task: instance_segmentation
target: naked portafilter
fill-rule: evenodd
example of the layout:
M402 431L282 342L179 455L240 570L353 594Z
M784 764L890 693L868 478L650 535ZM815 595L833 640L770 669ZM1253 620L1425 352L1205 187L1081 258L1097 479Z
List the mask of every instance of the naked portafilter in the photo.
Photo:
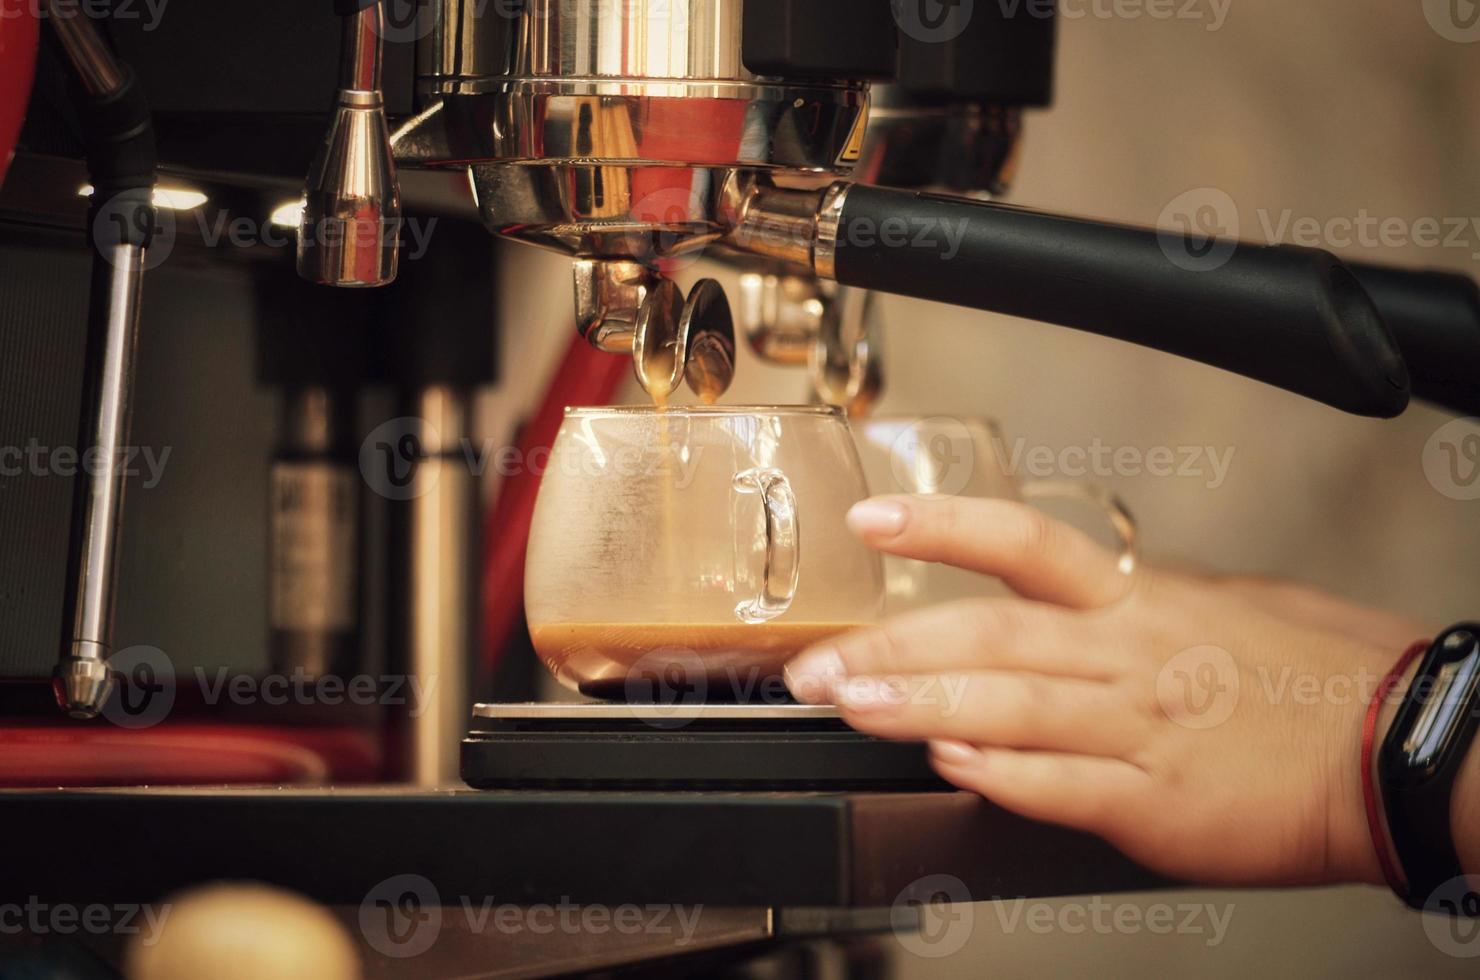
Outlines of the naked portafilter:
M1083 329L1202 361L1359 414L1390 417L1407 407L1411 379L1399 347L1425 353L1445 346L1409 342L1408 335L1459 309L1468 320L1444 326L1459 347L1475 350L1480 321L1463 303L1417 318L1402 303L1388 303L1389 324L1355 273L1324 250L1225 242L1035 212L962 195L973 168L1010 166L1011 157L992 160L991 127L1000 138L1025 107L1047 104L1051 88L1055 9L1047 3L951 5L883 0L424 0L418 5L417 112L389 137L396 167L466 170L486 224L495 234L567 254L574 263L577 326L600 349L635 356L639 379L661 397L686 378L702 395L718 396L733 370L733 322L723 292L706 280L686 299L670 278L700 253L824 283L935 300ZM880 112L891 133L885 154L860 175L890 187L851 181L870 137L871 85L893 82L907 99ZM1400 274L1386 285L1422 305L1422 279ZM1429 356L1415 370L1423 394ZM956 145L963 127L983 138ZM372 16L361 2L351 17Z

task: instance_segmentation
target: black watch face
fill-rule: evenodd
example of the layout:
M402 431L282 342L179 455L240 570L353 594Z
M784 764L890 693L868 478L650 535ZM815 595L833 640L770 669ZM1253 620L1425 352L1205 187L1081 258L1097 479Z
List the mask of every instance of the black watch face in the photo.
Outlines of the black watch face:
M1413 685L1410 696L1393 725L1394 733L1401 733L1402 740L1396 753L1389 761L1397 763L1402 770L1419 779L1429 778L1443 765L1449 753L1468 744L1460 735L1476 723L1477 695L1480 691L1480 631L1458 627L1441 638L1431 651Z

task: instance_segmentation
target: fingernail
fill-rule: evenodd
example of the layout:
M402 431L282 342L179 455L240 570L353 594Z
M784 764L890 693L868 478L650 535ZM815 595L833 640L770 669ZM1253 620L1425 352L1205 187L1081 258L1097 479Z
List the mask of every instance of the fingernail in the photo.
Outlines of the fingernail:
M806 651L789 662L784 669L784 679L792 695L799 701L806 704L828 704L832 699L834 688L846 678L846 668L838 651L830 646Z
M977 762L981 757L981 753L967 744L955 741L933 740L928 743L931 754L938 760L944 764L954 766L966 766Z
M892 537L904 531L908 518L908 512L905 506L897 501L882 499L871 499L859 503L852 507L845 518L851 531L857 536L876 535Z

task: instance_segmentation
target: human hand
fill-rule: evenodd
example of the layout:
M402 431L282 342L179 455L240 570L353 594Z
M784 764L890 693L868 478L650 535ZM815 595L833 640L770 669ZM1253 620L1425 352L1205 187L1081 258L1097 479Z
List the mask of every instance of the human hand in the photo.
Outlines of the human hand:
M1126 576L1110 555L1079 533L1018 502L961 498L931 500L895 497L865 502L850 513L850 526L869 545L895 555L954 565L1002 578L1021 598L968 600L909 614L807 651L787 665L792 694L807 702L835 701L850 726L881 737L930 741L933 764L944 778L1022 815L1096 833L1150 869L1172 877L1215 884L1287 884L1382 880L1366 824L1358 759L1366 704L1404 646L1426 634L1416 623L1363 610L1311 590L1248 580L1220 580L1142 569Z

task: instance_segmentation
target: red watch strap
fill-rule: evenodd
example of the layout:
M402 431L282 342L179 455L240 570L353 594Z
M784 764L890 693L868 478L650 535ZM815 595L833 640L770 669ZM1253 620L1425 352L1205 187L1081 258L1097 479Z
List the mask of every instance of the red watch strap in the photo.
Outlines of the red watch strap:
M1385 879L1396 895L1406 900L1407 894L1406 880L1396 864L1382 821L1381 806L1376 789L1373 762L1377 725L1382 706L1393 689L1414 661L1428 650L1433 641L1424 639L1411 645L1381 682L1369 704L1363 730L1361 750L1362 784L1369 829L1378 860Z

